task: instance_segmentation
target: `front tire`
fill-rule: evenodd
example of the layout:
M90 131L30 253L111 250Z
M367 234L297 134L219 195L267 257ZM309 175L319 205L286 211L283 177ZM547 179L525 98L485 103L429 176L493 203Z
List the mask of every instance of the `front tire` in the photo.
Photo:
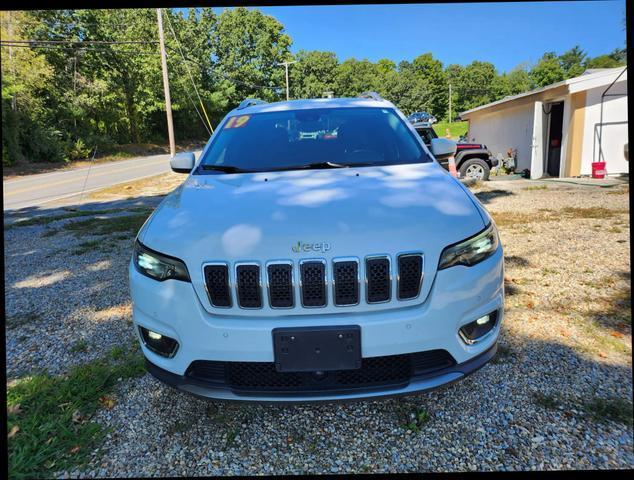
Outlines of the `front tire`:
M465 161L460 165L459 170L460 174L460 178L469 178L477 180L485 181L489 179L490 173L490 168L488 164L483 160L478 158L473 158Z

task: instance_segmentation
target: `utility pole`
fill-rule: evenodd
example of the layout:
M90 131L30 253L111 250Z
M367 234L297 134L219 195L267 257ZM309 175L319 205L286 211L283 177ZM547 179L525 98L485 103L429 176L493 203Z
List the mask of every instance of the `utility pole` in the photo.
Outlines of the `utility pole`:
M279 66L283 65L285 67L286 85L286 99L288 102L289 98L289 80L288 67L290 64L297 63L297 61L289 61L291 62L286 61L288 62L283 62L276 64Z
M165 48L162 20L162 13L160 8L157 8L158 27L160 48L161 59L164 90L166 109L171 158L175 156L175 145L173 123L168 75L167 64L167 60Z
M453 122L452 121L452 86L450 82L449 84L449 123Z

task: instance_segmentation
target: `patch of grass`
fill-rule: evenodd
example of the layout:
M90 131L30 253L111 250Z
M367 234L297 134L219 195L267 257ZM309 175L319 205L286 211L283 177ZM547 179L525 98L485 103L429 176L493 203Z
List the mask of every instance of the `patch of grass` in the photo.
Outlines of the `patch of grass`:
M233 444L239 432L240 431L236 428L232 428L227 431L225 444L225 448L230 448Z
M606 230L610 233L622 233L622 231L619 227L615 226L613 226Z
M629 186L624 187L626 188L619 188L615 190L608 191L607 194L612 195L616 195L629 194Z
M12 223L11 226L17 227L37 225L46 225L53 222L66 219L103 214L115 213L121 210L119 209L105 209L107 210L77 211L71 211L67 213L58 215L44 216L33 217L28 219L20 220Z
M419 432L422 426L429 422L430 418L429 413L424 409L420 409L410 415L410 422L406 424L402 427L407 430L411 430L413 432Z
M611 218L622 213L629 213L628 209L610 209L602 207L598 207L563 207L560 211L563 216L570 218L581 218L602 219Z
M126 354L126 350L121 346L115 346L110 350L109 354L110 358L111 358L116 361L121 360Z
M50 478L55 472L74 469L83 466L90 457L90 453L104 436L101 426L89 420L103 402L104 396L112 392L119 378L129 378L139 376L145 372L143 358L137 350L128 353L118 362L114 363L106 359L100 359L72 368L68 374L63 376L52 376L46 373L39 373L19 380L9 385L7 393L8 417L8 430L16 432L8 441L9 477L13 479Z
M460 121L456 122L437 122L431 126L439 137L445 137L447 128L449 130L452 138L457 139L461 136L467 133L468 129L468 121Z
M81 339L73 345L69 350L73 353L82 352L86 352L88 349L88 344L86 340L82 339Z
M99 249L104 242L101 240L91 240L80 243L72 252L73 255L82 255L90 251Z
M564 219L580 218L583 219L604 219L611 218L617 215L630 212L626 209L609 209L602 207L589 207L585 208L573 207L564 207L558 210L544 209L540 209L536 212L529 213L505 211L491 213L498 227L523 227L530 223L549 221L560 221Z
M51 228L41 234L42 239L43 238L47 238L55 235L60 232L59 231L59 230Z
M523 187L522 190L527 191L547 190L548 190L548 186L546 185L530 185L532 186Z
M63 226L64 229L72 231L76 236L89 235L107 235L120 232L136 233L140 228L148 217L148 213L139 213L141 214L128 215L105 218L94 218L78 221L68 223Z

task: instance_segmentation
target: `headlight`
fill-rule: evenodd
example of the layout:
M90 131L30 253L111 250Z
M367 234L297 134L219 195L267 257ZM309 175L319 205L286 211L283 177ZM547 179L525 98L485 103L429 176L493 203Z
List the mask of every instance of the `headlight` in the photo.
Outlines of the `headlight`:
M438 269L439 270L458 265L471 266L477 264L491 255L496 251L499 242L497 230L492 222L485 230L470 238L456 244L446 247L441 254Z
M175 258L164 255L149 249L137 241L135 245L133 256L133 262L137 270L144 275L156 280L161 281L169 279L175 279L190 282L190 278L186 266L182 261Z

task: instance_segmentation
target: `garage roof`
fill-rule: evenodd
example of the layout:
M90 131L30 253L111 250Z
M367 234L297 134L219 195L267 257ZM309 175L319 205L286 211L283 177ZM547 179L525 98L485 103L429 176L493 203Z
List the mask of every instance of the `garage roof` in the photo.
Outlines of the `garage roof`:
M529 91L515 95L505 97L497 101L486 104L460 113L459 115L462 119L474 112L483 110L522 98L556 88L562 86L568 86L569 93L573 93L604 85L610 85L626 67L616 67L618 68L594 69L586 70L582 75ZM624 80L627 80L627 72L620 77Z

